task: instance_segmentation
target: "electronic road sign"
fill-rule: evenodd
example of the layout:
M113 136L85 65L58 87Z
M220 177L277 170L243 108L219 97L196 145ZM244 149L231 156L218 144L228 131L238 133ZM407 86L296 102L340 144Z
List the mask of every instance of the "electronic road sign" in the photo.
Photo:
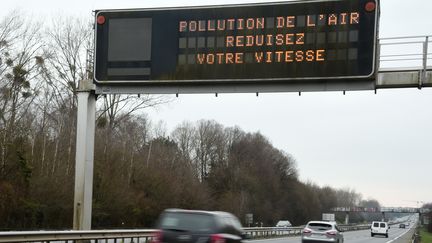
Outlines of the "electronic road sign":
M324 1L303 1L257 4L150 9L114 10L96 10L94 81L98 84L166 84L244 83L273 83L339 80L374 80L376 71L377 31L379 12L378 0L328 0Z

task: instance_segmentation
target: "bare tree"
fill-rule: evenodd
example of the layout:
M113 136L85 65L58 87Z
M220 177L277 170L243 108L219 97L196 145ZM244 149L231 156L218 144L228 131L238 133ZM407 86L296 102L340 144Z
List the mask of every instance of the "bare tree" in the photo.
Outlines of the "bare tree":
M194 152L194 160L196 164L197 168L199 172L199 177L201 181L205 180L213 167L217 166L218 163L223 163L225 144L226 141L222 126L214 121L202 120L198 122L195 137L196 142Z
M98 120L103 119L105 120L104 123L107 123L107 127L111 129L115 129L118 124L122 122L123 119L127 119L131 115L143 110L165 104L171 100L167 96L145 95L125 95L111 94L109 95L103 95L102 100L103 100L103 104L101 108L98 112L99 113Z
M171 134L172 138L177 144L181 153L181 155L186 161L190 162L192 162L192 160L192 154L195 146L195 142L194 137L195 139L196 130L194 126L191 122L187 122L185 121L174 129L174 130ZM191 163L190 166L192 169L193 167L192 163Z
M69 107L76 107L76 101L75 94L79 80L87 79L89 70L87 59L88 57L88 50L93 50L93 35L92 26L90 21L68 16L69 17L60 17L53 20L50 27L48 27L45 33L47 37L47 44L45 50L46 64L47 70L45 77L56 93L57 104L63 104L69 101Z
M345 189L340 189L336 191L337 202L339 207L349 207L358 206L360 203L362 199L362 198L361 194L357 193L354 189L348 188L343 188Z
M18 125L28 113L38 91L38 86L36 78L39 76L39 63L37 58L40 54L42 46L41 42L40 29L38 23L31 24L21 17L18 12L14 12L6 17L0 24L0 59L5 61L0 62L0 107L1 159L1 163L0 172L5 173L8 151L7 146L15 137L27 134L27 129L19 126Z

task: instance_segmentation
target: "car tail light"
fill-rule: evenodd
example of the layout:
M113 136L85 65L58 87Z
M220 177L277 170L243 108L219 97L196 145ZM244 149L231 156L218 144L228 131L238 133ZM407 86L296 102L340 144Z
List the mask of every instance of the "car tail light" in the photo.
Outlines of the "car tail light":
M224 243L226 242L224 237L222 235L218 234L212 234L211 236L210 243Z
M335 236L337 233L337 231L331 230L332 231L328 231L325 233L329 236Z
M153 238L151 242L152 243L162 243L162 235L163 237L162 231L157 231L153 234Z
M313 232L309 229L307 228L306 228L304 229L303 230L304 235L305 234L309 234Z

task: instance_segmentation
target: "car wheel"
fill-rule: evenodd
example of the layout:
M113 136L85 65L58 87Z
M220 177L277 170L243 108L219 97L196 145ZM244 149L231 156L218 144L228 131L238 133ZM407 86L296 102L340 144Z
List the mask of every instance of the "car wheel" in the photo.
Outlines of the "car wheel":
M371 237L374 237L374 235L375 234L371 233Z
M388 238L388 234L386 234L386 238Z

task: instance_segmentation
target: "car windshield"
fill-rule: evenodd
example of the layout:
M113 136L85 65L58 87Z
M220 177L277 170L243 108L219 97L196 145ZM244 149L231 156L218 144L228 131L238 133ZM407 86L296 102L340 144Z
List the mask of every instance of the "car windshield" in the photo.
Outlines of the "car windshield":
M373 227L379 227L379 223L375 223L374 222Z
M385 223L381 223L380 226L381 228L385 228L386 226L386 224Z
M332 227L330 224L322 223L310 223L308 226L308 228L316 230L321 230L321 231L325 230L329 230L333 228Z
M170 230L194 231L207 232L215 228L215 221L214 216L205 214L179 213L167 212L169 213L165 213L161 220L160 224L160 228Z

